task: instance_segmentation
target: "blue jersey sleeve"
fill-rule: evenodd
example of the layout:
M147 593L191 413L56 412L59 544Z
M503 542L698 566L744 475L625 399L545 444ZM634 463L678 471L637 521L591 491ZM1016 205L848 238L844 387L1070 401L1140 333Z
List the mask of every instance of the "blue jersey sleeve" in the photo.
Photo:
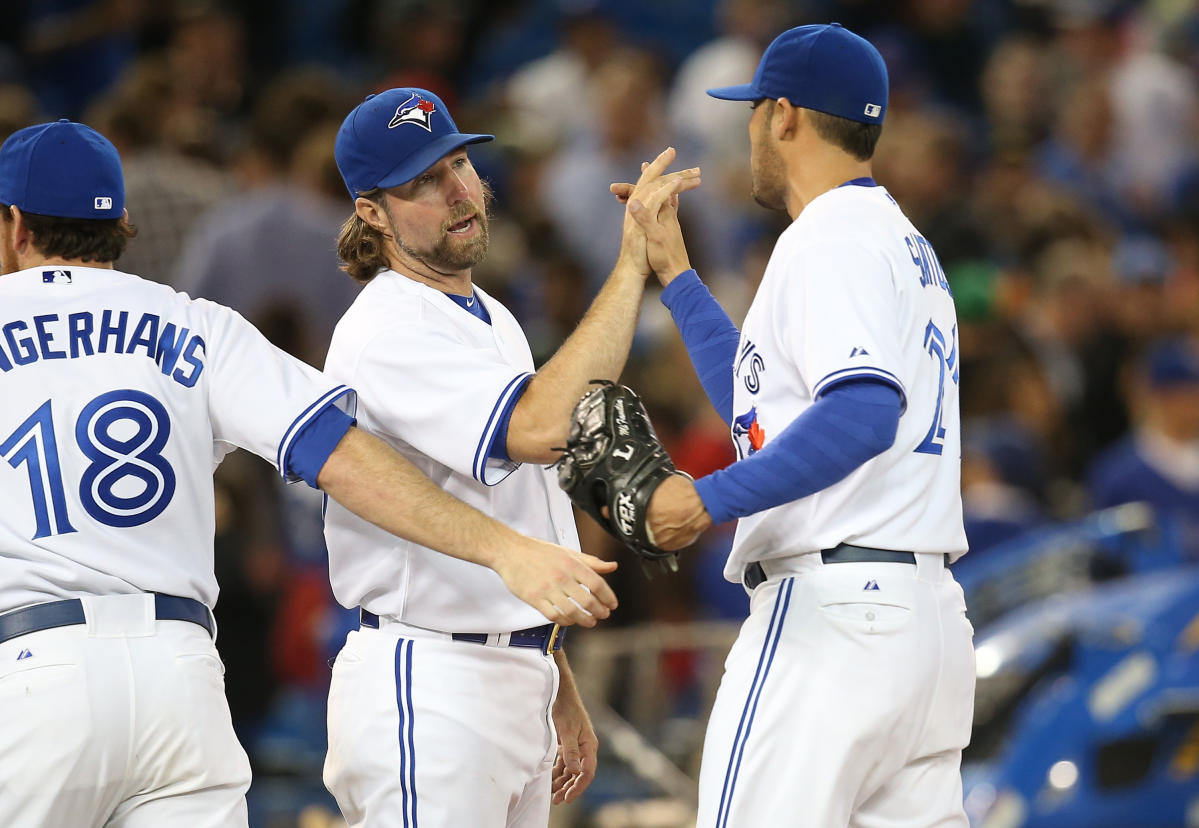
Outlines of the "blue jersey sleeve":
M317 489L317 476L327 460L355 420L335 405L330 403L318 414L307 422L292 441L284 460L286 472L291 476L298 476L312 487Z
M662 292L661 300L671 312L702 386L714 407L726 424L731 424L733 393L733 365L740 337L739 331L694 270L689 270L675 278Z
M757 453L696 481L697 492L714 522L719 523L756 513L807 496L837 483L863 464L894 444L902 406L901 396L893 385L874 379L857 379L836 384Z
M517 403L527 388L533 375L529 374L522 379L519 386L511 395L506 402L503 410L492 441L488 448L487 457L505 462L511 462L506 446L511 415Z

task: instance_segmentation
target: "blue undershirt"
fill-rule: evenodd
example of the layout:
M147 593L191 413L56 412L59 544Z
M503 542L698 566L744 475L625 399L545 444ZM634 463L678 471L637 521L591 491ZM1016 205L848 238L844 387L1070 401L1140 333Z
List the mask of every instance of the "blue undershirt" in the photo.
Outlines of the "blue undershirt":
M287 474L301 477L310 487L317 488L317 476L342 438L356 421L331 402L315 417L308 422L294 439L286 457L283 461Z
M816 401L757 453L697 481L695 488L714 522L719 523L752 514L813 494L841 480L894 443L903 401L897 388L883 381L857 377L829 386ZM725 423L732 423L733 365L739 341L739 331L693 270L680 274L662 293L662 300L671 312L705 392ZM867 185L862 180L847 183Z

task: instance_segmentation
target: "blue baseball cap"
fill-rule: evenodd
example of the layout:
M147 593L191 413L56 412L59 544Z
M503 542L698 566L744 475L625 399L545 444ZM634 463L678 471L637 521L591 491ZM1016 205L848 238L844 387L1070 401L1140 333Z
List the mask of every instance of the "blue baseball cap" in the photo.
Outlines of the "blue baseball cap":
M431 92L418 88L394 88L376 95L370 95L345 118L336 138L334 159L352 198L372 189L398 186L414 179L445 155L465 145L494 140L493 135L460 133L443 102Z
M13 133L0 147L0 203L15 206L28 213L67 218L96 219L121 218L125 207L125 192L122 167L118 152L110 141L89 126L63 119L58 121L29 127Z
M1171 339L1157 342L1143 358L1143 365L1150 387L1157 389L1165 389L1199 385L1199 354L1188 341L1180 339Z
M780 35L766 48L751 83L707 90L708 94L718 99L748 101L786 98L794 105L867 124L881 124L887 108L889 84L886 66L879 52L870 42L835 23L793 27Z

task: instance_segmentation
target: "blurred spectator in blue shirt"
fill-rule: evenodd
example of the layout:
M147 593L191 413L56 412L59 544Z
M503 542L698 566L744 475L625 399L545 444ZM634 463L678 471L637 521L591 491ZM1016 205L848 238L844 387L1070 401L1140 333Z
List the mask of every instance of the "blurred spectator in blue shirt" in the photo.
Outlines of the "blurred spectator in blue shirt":
M1088 488L1094 507L1101 508L1136 501L1146 502L1156 511L1177 520L1182 529L1185 547L1191 556L1199 551L1199 355L1193 342L1186 340L1166 340L1154 345L1141 362L1135 378L1130 387L1129 403L1134 415L1135 426L1127 437L1099 455L1088 473Z

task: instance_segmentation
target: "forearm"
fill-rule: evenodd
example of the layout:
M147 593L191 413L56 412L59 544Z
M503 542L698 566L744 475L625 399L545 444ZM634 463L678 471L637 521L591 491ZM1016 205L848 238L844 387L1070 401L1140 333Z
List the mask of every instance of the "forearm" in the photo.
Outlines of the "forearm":
M554 659L559 671L559 689L558 698L579 698L577 687L567 657L565 649L561 649L554 652Z
M893 387L879 382L860 381L835 388L799 416L759 452L695 482L695 488L714 522L725 522L802 498L835 484L893 444L901 411L901 397Z
M507 442L509 456L515 461L546 463L554 461L558 455L552 448L564 445L573 408L593 380L602 379L616 381L627 359L636 325L645 282L645 276L619 261L615 268L577 328L549 361L535 374L513 412Z
M500 553L519 538L514 531L448 494L380 439L356 427L348 430L319 472L317 479L318 486L340 504L364 519L392 534L457 558L493 568Z
M670 280L661 297L663 303L670 311L682 338L699 380L716 411L728 425L732 421L733 377L733 366L740 338L738 329L693 270L687 270Z

